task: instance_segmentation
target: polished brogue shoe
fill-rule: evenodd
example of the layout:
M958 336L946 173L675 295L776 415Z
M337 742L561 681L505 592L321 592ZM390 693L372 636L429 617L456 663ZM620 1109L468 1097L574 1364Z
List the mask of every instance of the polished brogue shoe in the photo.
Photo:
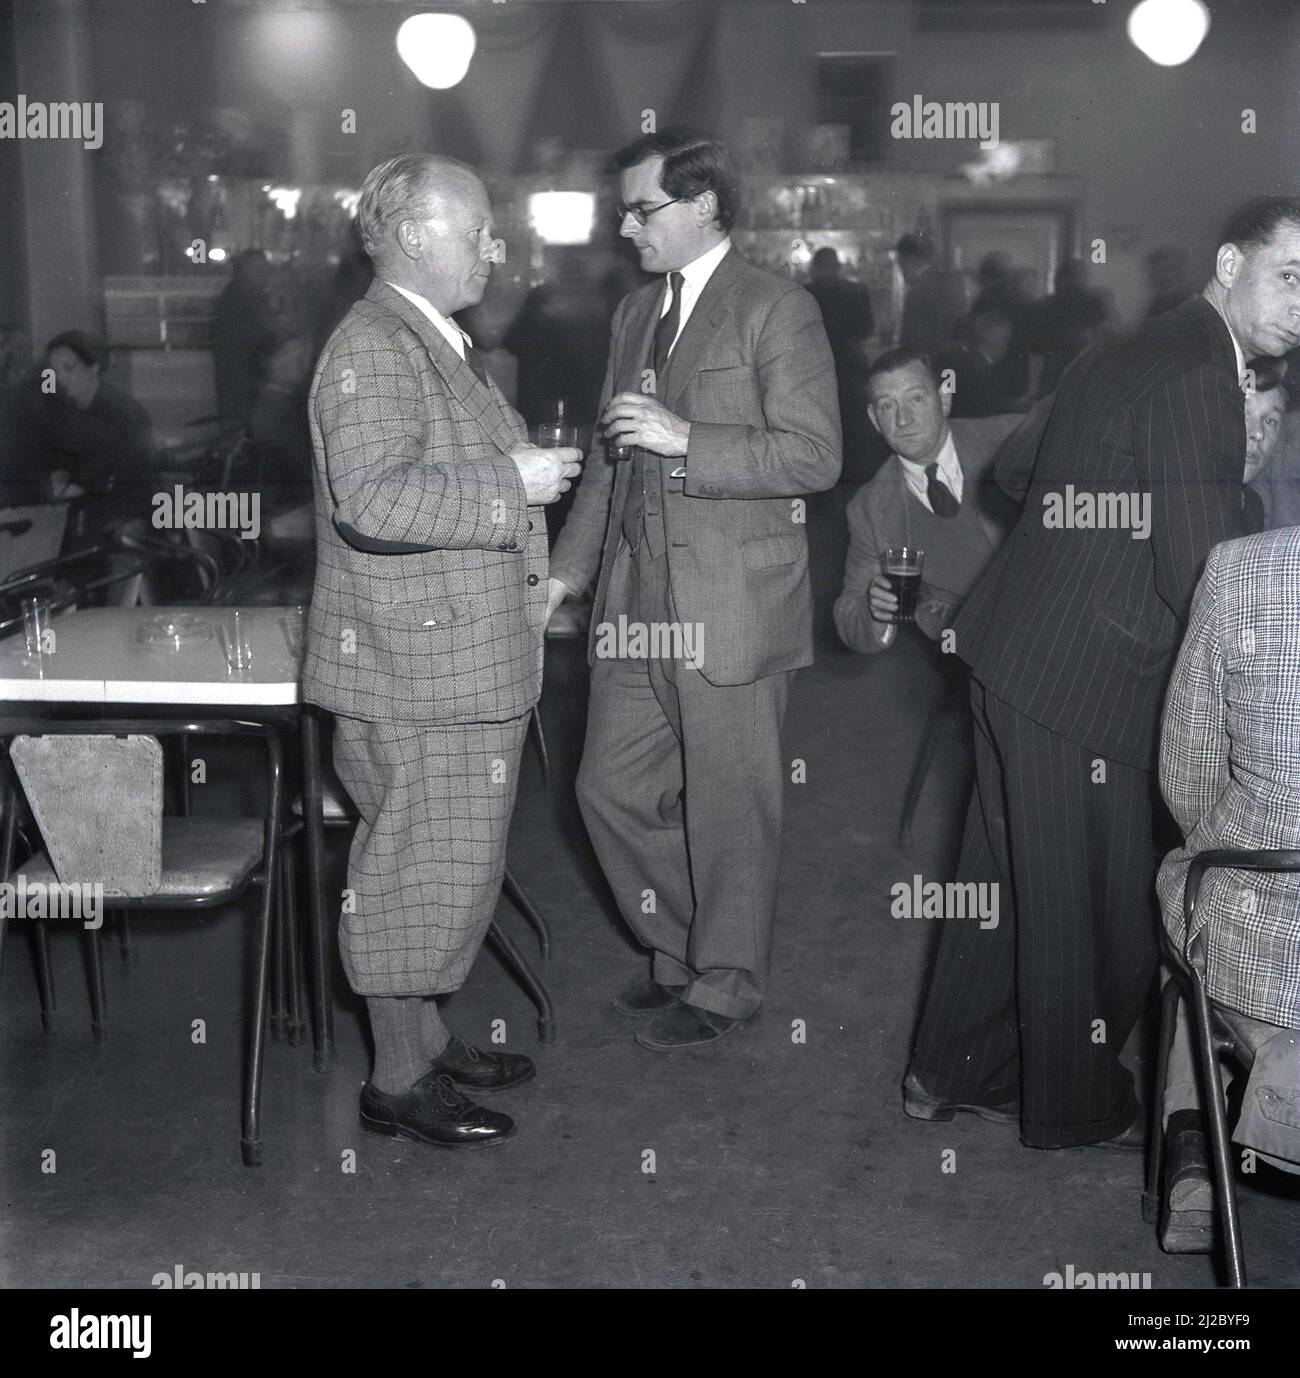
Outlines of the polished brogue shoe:
M377 1091L367 1083L362 1092L360 1104L360 1121L362 1129L392 1137L401 1137L436 1146L449 1147L477 1147L503 1142L516 1131L510 1116L482 1108L465 1097L446 1074L430 1071L406 1093L391 1095Z
M671 1051L708 1044L716 1041L735 1029L746 1025L751 1021L724 1016L680 1001L654 1015L637 1035L636 1041L643 1047L653 1051Z
M446 1075L459 1085L478 1092L496 1092L516 1086L535 1077L535 1067L530 1058L521 1054L484 1052L453 1035L444 1051L432 1064L432 1071Z
M633 983L614 997L611 1003L616 1012L627 1017L639 1017L670 1009L680 1002L686 986L667 986L650 979Z
M996 1104L945 1101L925 1089L913 1073L908 1073L903 1084L904 1111L911 1118L934 1121L951 1121L956 1112L969 1112L989 1121L1001 1123L1016 1122L1020 1117L1019 1102L1013 1101Z

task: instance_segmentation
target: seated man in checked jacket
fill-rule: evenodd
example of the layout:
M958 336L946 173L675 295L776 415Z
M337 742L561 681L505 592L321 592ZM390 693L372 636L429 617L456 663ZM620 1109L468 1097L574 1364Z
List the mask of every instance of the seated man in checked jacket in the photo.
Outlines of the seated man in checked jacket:
M1182 898L1191 858L1210 849L1300 849L1300 526L1221 543L1209 555L1166 701L1160 756L1160 787L1186 839L1163 863L1157 880L1166 930L1175 949L1202 964L1208 993L1221 1019L1255 1056L1234 1138L1279 1168L1300 1173L1300 874L1211 868L1203 879L1190 933L1185 923ZM1169 1152L1160 1229L1162 1246L1169 1252L1208 1252L1212 1244L1213 1202L1199 1114L1199 1097L1185 1008L1169 1063L1164 1109Z

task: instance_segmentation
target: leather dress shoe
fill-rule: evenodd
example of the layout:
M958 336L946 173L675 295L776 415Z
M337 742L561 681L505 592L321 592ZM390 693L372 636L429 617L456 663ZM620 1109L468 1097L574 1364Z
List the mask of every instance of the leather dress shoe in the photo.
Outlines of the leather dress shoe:
M1109 1138L1083 1147L1095 1147L1112 1150L1142 1150L1146 1143L1146 1133L1143 1114L1139 1111L1130 1125L1122 1132Z
M1166 1132L1165 1185L1161 1201L1159 1232L1160 1246L1166 1253L1212 1253L1215 1234L1215 1196L1204 1131L1198 1111L1186 1110L1171 1114Z
M627 1017L638 1017L669 1009L680 1002L685 986L665 986L651 979L634 982L612 999L612 1006L616 1012Z
M516 1086L535 1077L535 1067L531 1059L521 1054L483 1052L453 1035L444 1051L431 1065L432 1072L444 1074L460 1085L478 1092L496 1092Z
M944 1101L924 1088L914 1074L908 1073L903 1084L904 1110L909 1117L934 1121L951 1121L957 1111L969 1112L989 1121L1003 1123L1018 1121L1020 1116L1019 1102L1012 1101L999 1104L965 1103Z
M516 1126L509 1116L479 1107L459 1092L448 1075L431 1071L418 1080L409 1091L394 1096L380 1092L367 1083L360 1097L360 1124L363 1129L391 1137L401 1137L436 1146L465 1147L485 1146L501 1142L513 1135Z
M748 1024L750 1020L724 1016L679 1001L653 1016L638 1034L636 1040L641 1046L654 1051L669 1051L708 1044L716 1041L736 1028Z

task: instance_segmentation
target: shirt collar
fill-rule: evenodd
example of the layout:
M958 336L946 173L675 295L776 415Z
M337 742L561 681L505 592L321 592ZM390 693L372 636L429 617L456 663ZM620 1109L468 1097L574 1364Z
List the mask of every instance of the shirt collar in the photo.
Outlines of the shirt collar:
M731 247L731 241L728 237L680 269L686 286L697 294L704 286Z
M463 359L466 346L472 347L472 341L456 322L440 312L424 297L386 279L387 284L413 304L424 314Z
M1210 303L1219 315L1228 331L1234 352L1237 369L1239 384L1244 384L1246 362L1242 348L1227 318L1226 314L1210 296L1208 288L1202 294L1202 298Z
M931 463L937 463L942 476L960 474L960 469L951 428L949 425L947 436L943 445ZM905 472L924 483L928 465L923 465L906 459L900 455L896 455Z

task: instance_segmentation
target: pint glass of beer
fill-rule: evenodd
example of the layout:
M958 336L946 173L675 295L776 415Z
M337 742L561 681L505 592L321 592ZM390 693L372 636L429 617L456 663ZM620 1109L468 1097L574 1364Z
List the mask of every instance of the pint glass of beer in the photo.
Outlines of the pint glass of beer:
M897 611L891 620L896 623L914 623L918 592L920 587L924 552L911 547L901 546L886 548L881 557L882 572L898 602Z

